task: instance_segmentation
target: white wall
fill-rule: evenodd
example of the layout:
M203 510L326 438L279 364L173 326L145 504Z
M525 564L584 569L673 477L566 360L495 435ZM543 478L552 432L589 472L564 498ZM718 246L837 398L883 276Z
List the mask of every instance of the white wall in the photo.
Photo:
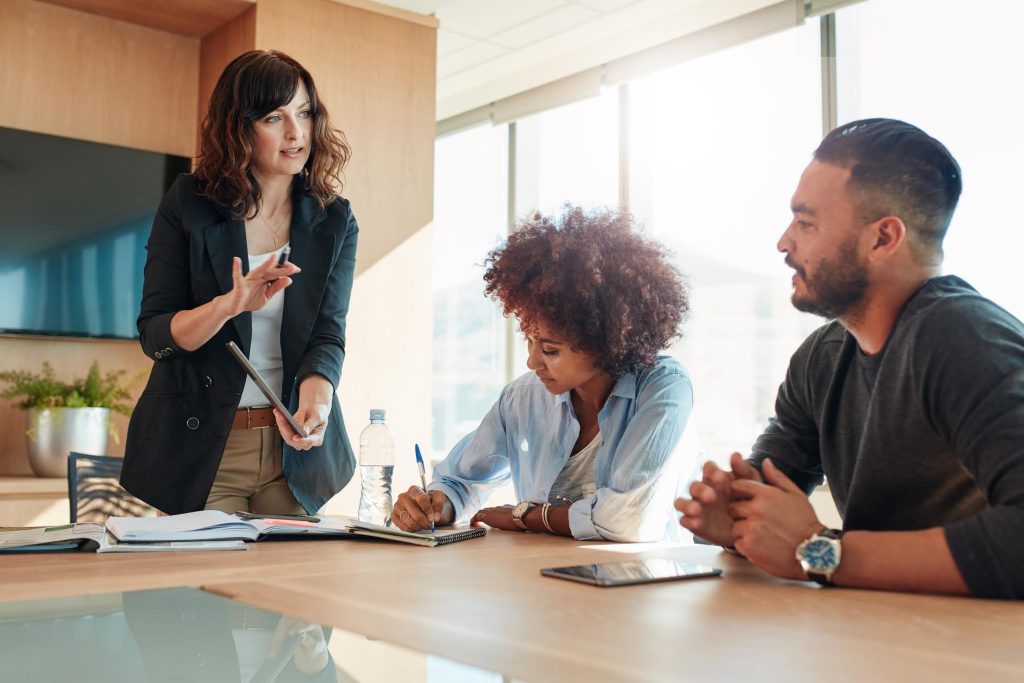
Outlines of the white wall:
M360 274L355 281L348 320L346 358L339 389L339 398L349 436L358 457L359 432L367 425L370 408L387 409L387 422L396 443L396 461L392 491L396 495L419 481L413 447L414 442L428 448L431 441L433 306L431 279L432 227L427 225L414 232L411 237ZM326 504L322 512L328 514L356 515L360 485L357 473L347 487ZM372 230L372 225L360 230Z

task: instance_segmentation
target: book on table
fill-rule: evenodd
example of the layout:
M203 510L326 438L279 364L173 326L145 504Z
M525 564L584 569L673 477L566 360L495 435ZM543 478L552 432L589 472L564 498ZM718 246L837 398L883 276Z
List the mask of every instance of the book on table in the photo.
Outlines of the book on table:
M95 551L104 543L106 535L104 525L95 523L80 523L46 527L31 527L4 529L0 530L0 552L8 553L78 551Z
M367 537L425 546L444 545L485 535L485 529L477 528L439 529L435 532L405 532L393 527L385 527L343 517L335 518L324 517L315 522L291 519L245 519L219 511L207 510L153 518L111 517L107 522L107 529L120 544L141 544L157 542L231 540L254 541L281 539L330 539Z
M283 519L242 519L237 516L214 510L204 510L160 517L110 517L105 525L113 537L122 544L165 542L230 540L251 542L275 538L299 538L312 539L351 536L343 521L327 518L315 522Z
M103 553L216 550L246 550L245 544L240 541L187 541L141 544L122 544L112 539L103 524L93 523L75 523L50 527L31 527L12 529L0 529L0 553L34 553L72 551L81 551Z

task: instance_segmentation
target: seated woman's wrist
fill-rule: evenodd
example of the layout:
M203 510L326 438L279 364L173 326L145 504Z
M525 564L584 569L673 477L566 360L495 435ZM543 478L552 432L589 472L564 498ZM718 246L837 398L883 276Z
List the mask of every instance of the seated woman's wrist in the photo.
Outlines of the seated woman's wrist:
M545 531L542 518L542 504L538 503L523 515L522 520L530 531Z

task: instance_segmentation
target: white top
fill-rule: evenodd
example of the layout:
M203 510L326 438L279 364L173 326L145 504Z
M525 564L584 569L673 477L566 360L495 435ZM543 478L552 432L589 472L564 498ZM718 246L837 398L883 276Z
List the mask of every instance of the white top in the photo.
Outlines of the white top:
M252 338L248 357L253 366L257 369L271 387L278 392L282 391L283 377L283 363L280 339L284 305L284 291L277 293L263 308L252 312ZM247 376L239 407L268 406L269 402L251 378ZM250 270L256 268L270 258L277 258L277 251L266 254L248 256Z
M548 502L555 504L570 504L589 496L593 496L596 491L594 464L594 458L603 443L600 431L587 445L578 452L570 457L552 485L549 493Z

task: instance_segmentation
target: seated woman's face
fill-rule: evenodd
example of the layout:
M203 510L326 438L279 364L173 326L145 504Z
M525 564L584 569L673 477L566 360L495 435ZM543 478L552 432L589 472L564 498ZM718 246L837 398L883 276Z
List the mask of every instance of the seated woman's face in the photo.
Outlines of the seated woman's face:
M528 355L526 367L535 372L549 392L553 394L560 394L583 386L599 377L601 372L595 367L592 356L572 350L569 343L547 327L538 326L526 333Z

